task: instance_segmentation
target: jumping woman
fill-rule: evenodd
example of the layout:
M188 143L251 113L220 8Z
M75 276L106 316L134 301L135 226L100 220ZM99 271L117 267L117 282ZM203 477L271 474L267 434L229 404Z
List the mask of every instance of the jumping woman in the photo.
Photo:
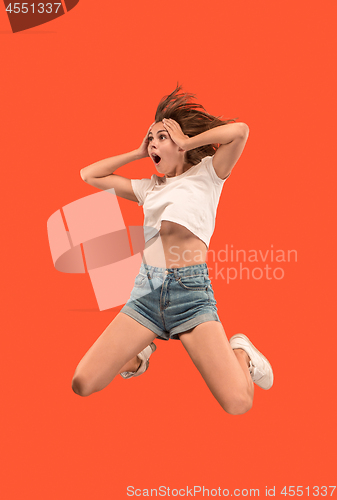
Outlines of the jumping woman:
M95 187L104 190L113 188L116 195L143 205L145 245L142 264L129 300L81 360L75 371L72 386L76 394L86 396L103 389L120 373L125 378L139 376L147 370L150 356L156 349L155 338L180 340L214 396L225 411L231 414L243 414L253 406L254 383L266 390L273 385L273 372L270 364L245 335L237 334L228 340L219 318L206 262L206 254L214 229L217 206L223 186L243 151L249 132L248 125L230 120L224 121L207 113L203 107L194 101L194 95L183 93L178 86L172 93L161 100L156 112L155 119L138 149L97 162L81 170L81 179ZM114 174L118 167L149 156L160 176L152 175L151 179L132 180Z

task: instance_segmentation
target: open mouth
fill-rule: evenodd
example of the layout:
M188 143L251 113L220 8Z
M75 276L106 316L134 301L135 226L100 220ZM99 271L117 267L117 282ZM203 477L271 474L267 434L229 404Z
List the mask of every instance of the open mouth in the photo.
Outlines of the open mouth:
M158 155L154 154L151 155L156 165L158 165L160 163L161 159Z

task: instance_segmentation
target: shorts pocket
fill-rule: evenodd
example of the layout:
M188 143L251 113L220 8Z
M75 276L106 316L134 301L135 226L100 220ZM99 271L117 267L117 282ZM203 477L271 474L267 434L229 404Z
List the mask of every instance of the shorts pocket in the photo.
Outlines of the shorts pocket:
M206 291L207 289L207 284L204 275L199 275L201 276L185 276L178 279L177 281L182 288L187 290Z
M217 303L215 299L213 290L212 286L211 281L207 275L205 278L205 281L207 285L207 291L209 299L209 302L214 306L216 306L216 302Z
M207 286L207 288L213 292L212 285L211 281L207 275L205 278L205 282Z
M143 287L147 283L148 279L147 275L139 274L138 274L135 279L134 286L135 287L139 288Z

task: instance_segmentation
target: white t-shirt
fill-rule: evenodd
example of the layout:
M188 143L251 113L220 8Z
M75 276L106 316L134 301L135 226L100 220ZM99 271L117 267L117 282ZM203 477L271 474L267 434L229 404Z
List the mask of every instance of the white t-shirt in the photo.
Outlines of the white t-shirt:
M180 175L168 178L152 175L151 179L131 179L133 191L139 202L138 205L143 205L144 215L144 227L145 243L159 232L161 225L161 221L165 220L180 224L185 227L202 240L208 246L214 230L216 212L224 181L218 177L214 169L211 156L203 158L201 162Z

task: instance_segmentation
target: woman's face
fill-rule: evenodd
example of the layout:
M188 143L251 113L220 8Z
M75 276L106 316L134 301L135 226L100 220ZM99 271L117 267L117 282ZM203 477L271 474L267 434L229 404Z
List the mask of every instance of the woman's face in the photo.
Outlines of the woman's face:
M184 160L184 153L172 140L169 134L165 128L162 122L156 122L150 130L148 137L148 154L153 161L158 172L167 175L175 175L176 169L183 166Z

